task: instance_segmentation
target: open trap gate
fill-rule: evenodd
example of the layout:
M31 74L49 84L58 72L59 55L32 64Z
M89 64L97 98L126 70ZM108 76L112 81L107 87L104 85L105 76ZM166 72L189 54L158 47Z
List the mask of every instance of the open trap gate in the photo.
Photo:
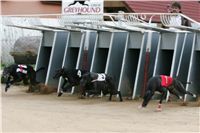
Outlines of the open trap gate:
M199 79L197 73L198 59L199 29L184 27L185 26L176 25L177 22L171 23L170 17L179 15L189 20L194 23L199 24L199 23L182 14L156 13L118 13L114 14L103 14L103 17L111 20L111 22L100 20L95 18L95 15L90 15L91 17L90 21L85 21L85 18L75 22L65 16L56 14L47 16L56 16L58 24L54 25L43 23L40 18L42 15L29 17L23 16L29 25L9 23L5 25L21 28L39 30L43 32L43 37L38 54L36 65L36 69L44 65L48 68L45 71L38 74L38 80L46 84L58 87L58 91L59 91L62 80L53 80L52 77L55 70L61 67L74 68L83 68L83 57L86 44L85 42L86 32L90 32L88 45L86 49L88 54L87 58L88 62L86 66L87 69L94 72L104 72L114 77L117 86L124 96L129 96L133 98L141 97L144 94L146 83L150 77L155 75L164 74L174 77L179 76L181 80L194 81L192 85L186 85L186 89L194 91L199 94L197 79ZM164 26L169 27L168 29L159 28L152 24L153 18L159 18ZM192 65L181 65L191 61L192 61ZM186 54L190 54L190 58L186 58ZM183 71L188 71L188 73L183 74ZM194 42L191 48L190 42ZM72 94L74 91L72 88Z

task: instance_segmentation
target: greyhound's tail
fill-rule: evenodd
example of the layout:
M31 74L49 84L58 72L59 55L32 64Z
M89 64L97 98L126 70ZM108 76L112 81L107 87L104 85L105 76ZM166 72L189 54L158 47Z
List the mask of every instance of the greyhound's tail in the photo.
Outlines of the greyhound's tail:
M186 94L188 94L192 96L193 98L197 98L197 95L190 92L191 91L186 91Z
M40 71L45 69L45 67L42 67L37 70L36 69L36 73Z

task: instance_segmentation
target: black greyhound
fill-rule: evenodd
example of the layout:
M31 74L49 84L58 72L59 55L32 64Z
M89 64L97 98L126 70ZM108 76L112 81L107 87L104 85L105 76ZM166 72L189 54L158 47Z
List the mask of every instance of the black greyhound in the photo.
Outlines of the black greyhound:
M80 84L80 81L82 77L82 75L86 73L87 71L88 73L88 71L80 69L70 69L68 70L64 68L59 68L61 69L56 70L56 72L53 78L56 79L54 78L58 78L62 76L62 77L64 80L63 85L62 83L61 89L58 93L58 96L60 96L64 93L62 92L68 92L66 91L70 89L74 86L76 86ZM65 88L66 83L67 85Z
M149 102L156 91L160 92L162 94L159 103L159 105L157 109L159 112L161 109L162 100L166 97L167 93L167 89L171 94L173 94L177 97L182 100L183 99L183 95L188 94L196 98L196 95L191 93L191 92L185 90L184 86L183 85L180 81L175 78L170 77L165 75L161 75L159 76L155 76L149 79L147 86L147 88L145 94L143 98L143 102L141 106L142 107L146 107ZM180 93L182 94L179 94Z
M70 4L69 5L69 6L74 5L78 2L79 3L82 5L84 5L88 6L88 4L85 4L86 0L74 0L74 2Z
M25 83L27 83L29 79L30 81L30 85L35 85L39 83L39 82L36 81L36 73L39 71L44 69L44 67L42 67L36 71L34 70L32 66L28 65L20 64L14 64L4 68L3 72L2 77L7 80L6 83L5 91L6 93L8 89L11 85L12 84L16 82L20 82L23 81Z
M80 79L80 83L81 95L85 95L85 92L88 92L88 95L93 94L99 94L102 90L103 94L104 95L105 95L109 93L110 93L109 101L110 100L111 102L112 96L113 95L119 94L120 101L123 101L121 94L121 92L116 89L114 82L112 77L106 74L102 73L101 74L92 72L89 72L83 75L81 81ZM91 86L92 85L94 86Z

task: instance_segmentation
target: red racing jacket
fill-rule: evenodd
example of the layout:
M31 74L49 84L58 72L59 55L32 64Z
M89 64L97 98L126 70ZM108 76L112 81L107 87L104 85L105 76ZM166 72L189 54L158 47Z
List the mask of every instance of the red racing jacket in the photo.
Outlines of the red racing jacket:
M171 86L173 82L173 78L169 76L164 75L160 75L161 79L161 86L163 87L167 87Z

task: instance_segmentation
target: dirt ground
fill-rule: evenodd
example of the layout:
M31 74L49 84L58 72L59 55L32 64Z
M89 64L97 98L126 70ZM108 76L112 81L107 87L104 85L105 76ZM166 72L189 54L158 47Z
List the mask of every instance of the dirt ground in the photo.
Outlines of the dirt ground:
M149 105L146 109L138 109L138 107L141 103L141 100L137 101L133 100L124 100L124 102L118 102L116 98L113 102L108 102L108 97L101 98L95 97L96 98L79 99L75 96L66 94L61 97L57 97L56 93L45 95L29 93L25 93L28 87L24 86L11 86L7 93L4 92L4 85L1 85L2 117L2 132L69 132L93 133L98 132L98 133L105 132L119 132L123 133L127 132L134 133L161 132L165 133L172 132L200 132L199 126L200 124L199 115L200 108L195 106L197 103L191 102L186 106L181 106L181 102L177 102L163 103L163 112L155 112L158 101L151 101Z

